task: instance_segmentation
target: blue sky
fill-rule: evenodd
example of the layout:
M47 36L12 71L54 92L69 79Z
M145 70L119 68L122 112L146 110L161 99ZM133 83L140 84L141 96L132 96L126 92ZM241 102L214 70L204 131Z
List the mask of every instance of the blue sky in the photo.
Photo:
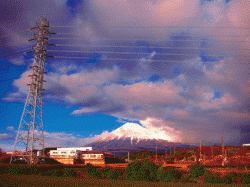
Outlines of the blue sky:
M136 1L128 0L117 1L113 0L77 1L61 0L43 0L35 2L30 0L1 1L0 34L0 72L1 95L0 106L0 147L8 151L12 148L21 117L28 89L29 77L29 67L33 61L33 55L23 53L29 51L35 42L26 42L33 37L34 32L27 30L40 21L39 16L44 15L50 22L50 31L58 33L52 36L48 43L57 45L49 48L48 55L57 56L46 63L45 88L43 99L45 139L46 146L80 146L114 130L128 122L134 122L142 125L146 128L155 127L165 132L175 141L195 144L202 140L208 144L219 144L223 135L226 145L239 145L250 141L249 125L250 117L249 110L250 106L249 97L250 86L249 75L249 58L244 56L248 55L249 43L250 4L248 0L178 0L174 1L160 0L140 0Z

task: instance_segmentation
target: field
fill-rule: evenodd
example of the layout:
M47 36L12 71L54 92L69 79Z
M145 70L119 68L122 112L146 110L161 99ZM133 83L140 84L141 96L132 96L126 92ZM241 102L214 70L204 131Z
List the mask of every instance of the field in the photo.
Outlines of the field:
M91 187L100 186L108 186L113 187L111 186L120 187L128 186L133 187L151 187L172 186L170 187L190 186L197 187L201 186L208 187L212 185L210 184L204 184L186 183L188 184L177 182L178 183L170 182L166 183L160 182L150 182L128 181L121 181L102 179L79 179L75 178L57 177L45 176L31 175L17 176L13 175L3 174L4 175L0 175L0 186L42 186L40 187L49 186L69 186L73 187L74 186L86 186ZM213 186L219 187L230 186L228 185L218 184L213 184ZM245 186L250 186L250 185L243 185L237 184L239 185L230 185L231 186L238 186L236 187Z

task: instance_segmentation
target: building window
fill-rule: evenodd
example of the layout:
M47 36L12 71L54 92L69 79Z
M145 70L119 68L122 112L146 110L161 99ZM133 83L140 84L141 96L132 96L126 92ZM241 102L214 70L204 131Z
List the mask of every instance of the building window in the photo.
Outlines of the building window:
M61 154L66 154L68 152L61 152Z
M97 156L92 154L91 153L90 158L95 158Z
M75 151L71 151L70 154L75 154Z
M58 154L58 152L52 152L52 154Z
M86 149L86 151L89 151L89 149Z

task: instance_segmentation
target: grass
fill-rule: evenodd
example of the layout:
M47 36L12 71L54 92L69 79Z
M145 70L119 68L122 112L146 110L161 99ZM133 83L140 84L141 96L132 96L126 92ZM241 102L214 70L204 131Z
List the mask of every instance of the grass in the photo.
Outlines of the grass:
M40 187L47 186L63 186L61 187L68 186L86 186L91 187L100 186L108 186L113 187L111 186L120 187L128 186L133 187L142 187L140 186L147 187L154 187L169 186L173 187L190 186L196 187L201 186L208 187L212 185L210 184L197 184L191 183L187 184L178 182L177 183L171 182L163 183L165 182L149 182L127 181L121 181L102 179L82 179L63 177L42 176L34 175L30 175L18 176L6 174L2 174L1 176L0 174L0 186L38 186L36 187L42 186ZM213 186L225 186L229 186L228 185L218 184L213 184ZM247 186L245 185L230 185L231 186Z

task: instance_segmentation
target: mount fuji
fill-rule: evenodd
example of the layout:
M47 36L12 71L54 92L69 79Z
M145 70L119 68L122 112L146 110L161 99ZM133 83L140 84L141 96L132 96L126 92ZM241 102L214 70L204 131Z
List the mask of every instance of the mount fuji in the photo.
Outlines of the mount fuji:
M132 151L149 150L155 153L157 147L158 152L165 152L172 148L188 148L191 146L175 142L171 142L172 138L168 135L167 135L165 131L162 131L157 128L153 127L143 127L138 124L134 123L127 123L119 128L109 133L104 133L96 138L97 140L84 146L88 146L93 147L94 150L107 151L114 151L121 152Z

